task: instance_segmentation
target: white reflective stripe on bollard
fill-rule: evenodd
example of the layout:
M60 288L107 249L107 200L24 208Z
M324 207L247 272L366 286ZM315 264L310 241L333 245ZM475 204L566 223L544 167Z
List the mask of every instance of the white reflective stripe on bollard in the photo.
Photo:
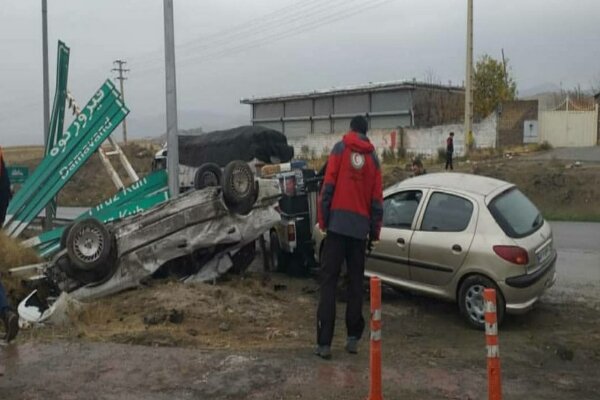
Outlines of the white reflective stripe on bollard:
M372 320L373 319L375 321L380 321L381 319L382 314L380 309L378 309L373 312Z
M485 301L484 309L485 313L496 313L497 309L496 308L496 304L490 301Z
M499 346L497 345L488 345L486 346L487 350L487 357L490 358L499 358Z
M486 322L485 325L485 331L486 335L490 336L491 335L496 336L498 333L497 323L494 323L490 324Z
M382 330L379 330L375 331L371 331L370 339L374 341L381 341L382 336L381 331Z

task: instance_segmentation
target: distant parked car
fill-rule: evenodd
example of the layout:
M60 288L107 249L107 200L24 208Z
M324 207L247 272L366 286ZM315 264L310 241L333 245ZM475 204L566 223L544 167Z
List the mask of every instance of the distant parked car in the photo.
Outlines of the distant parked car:
M377 275L386 283L402 289L457 302L461 313L472 326L482 329L484 324L483 288L497 289L498 317L500 323L506 313L522 314L530 309L546 289L552 286L556 279L555 265L557 256L554 246L551 228L531 201L512 184L491 178L459 173L440 173L425 175L406 180L384 191L384 216L380 243L368 257L365 275L370 276ZM320 255L323 236L315 229L316 248Z

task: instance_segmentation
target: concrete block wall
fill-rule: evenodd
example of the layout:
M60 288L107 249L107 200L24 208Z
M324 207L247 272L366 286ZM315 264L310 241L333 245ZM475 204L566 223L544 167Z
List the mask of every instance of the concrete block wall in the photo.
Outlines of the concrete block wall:
M447 138L450 132L455 132L454 142L455 156L462 156L465 152L464 124L448 124L429 128L389 129L374 129L369 131L368 135L381 157L386 149L396 153L399 147L404 147L407 153L429 157L436 157L438 153L438 148L445 148ZM288 138L288 143L295 148L296 157L301 157L303 148L318 157L328 153L338 141L342 139L345 132L332 134L308 134L301 137ZM492 148L496 146L497 116L493 114L479 123L474 124L475 146L479 148Z
M429 128L409 129L404 129L404 146L409 153L431 157L436 157L438 153L438 148L446 148L446 139L451 131L455 133L454 142L455 156L463 156L465 153L466 142L463 124L449 124ZM496 147L497 117L495 113L480 122L474 124L473 129L475 143L475 147L480 148L492 148Z

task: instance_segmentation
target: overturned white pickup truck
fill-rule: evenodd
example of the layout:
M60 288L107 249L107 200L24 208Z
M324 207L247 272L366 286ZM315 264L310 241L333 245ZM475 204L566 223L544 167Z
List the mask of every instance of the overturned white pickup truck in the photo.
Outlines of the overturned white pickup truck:
M253 248L255 240L275 225L281 218L275 207L281 194L278 181L255 178L250 168L245 162L233 161L224 170L221 186L187 192L143 213L112 223L104 224L95 219L85 219L75 223L65 231L61 240L64 248L49 262L43 265L35 283L36 290L20 304L19 311L21 317L32 322L43 320L52 310L53 303L63 291L78 300L94 299L137 286L145 280L163 272L173 273L186 281L210 281L228 271L234 264L236 255L249 246Z

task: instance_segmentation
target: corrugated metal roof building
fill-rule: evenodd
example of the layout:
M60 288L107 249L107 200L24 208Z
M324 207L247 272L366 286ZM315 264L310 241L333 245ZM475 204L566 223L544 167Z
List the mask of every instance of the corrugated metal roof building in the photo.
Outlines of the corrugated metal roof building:
M275 96L242 99L240 103L252 105L252 123L281 131L288 137L300 137L315 133L340 133L348 130L350 120L353 116L361 114L368 117L370 129L380 129L422 126L430 126L460 122L464 115L464 88L455 86L422 83L415 81L401 81L397 82L373 83L357 86Z

